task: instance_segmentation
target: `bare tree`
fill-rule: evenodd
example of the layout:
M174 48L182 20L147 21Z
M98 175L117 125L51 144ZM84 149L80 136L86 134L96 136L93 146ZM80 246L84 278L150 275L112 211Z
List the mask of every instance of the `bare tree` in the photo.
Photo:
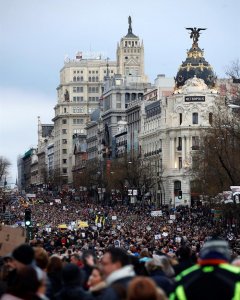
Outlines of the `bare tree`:
M239 59L237 59L233 60L230 64L231 65L226 66L225 70L225 74L233 79L239 79L240 81L240 63Z
M240 185L240 158L239 154L240 144L240 118L238 114L231 114L226 107L218 107L214 115L212 127L207 130L201 138L201 146L199 151L195 154L193 158L192 171L199 184L200 189L204 194L215 195L229 189L231 185Z
M11 164L9 160L6 158L2 156L0 156L0 181L2 181L4 176L6 176L8 174L8 170Z

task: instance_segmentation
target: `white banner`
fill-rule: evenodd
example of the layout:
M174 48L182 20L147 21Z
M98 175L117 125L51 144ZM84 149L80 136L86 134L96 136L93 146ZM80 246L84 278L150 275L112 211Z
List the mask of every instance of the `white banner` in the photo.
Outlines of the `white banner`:
M162 211L160 210L156 211L151 211L151 216L153 217L158 216L162 216Z

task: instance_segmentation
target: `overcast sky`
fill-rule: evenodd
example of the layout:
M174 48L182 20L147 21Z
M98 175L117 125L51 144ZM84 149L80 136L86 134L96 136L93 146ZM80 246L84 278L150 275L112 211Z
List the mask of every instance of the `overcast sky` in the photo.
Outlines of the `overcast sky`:
M185 27L207 27L200 37L199 46L205 50L205 58L213 67L218 77L224 77L224 69L232 61L240 57L240 40L238 36L240 29L239 13L240 9L240 0L202 0L198 1L188 0L101 0L0 0L0 138L0 154L8 158L12 162L11 173L7 181L15 181L17 174L16 160L18 155L22 155L31 147L37 145L37 115L41 117L42 123L50 123L53 116L53 108L56 102L56 88L59 83L59 72L63 65L65 55L74 58L76 51L91 52L100 52L112 60L116 60L116 47L121 38L127 34L128 24L128 16L131 14L133 33L143 39L145 50L145 71L151 82L161 73L169 77L175 76L179 66L186 57L186 50L191 47L191 41Z

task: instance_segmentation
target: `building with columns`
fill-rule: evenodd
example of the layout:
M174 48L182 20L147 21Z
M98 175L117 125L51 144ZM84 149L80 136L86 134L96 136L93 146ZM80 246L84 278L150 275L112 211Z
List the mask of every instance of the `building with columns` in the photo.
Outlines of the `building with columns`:
M194 191L194 183L189 172L190 167L194 164L194 154L199 148L200 137L203 131L211 126L215 106L222 100L215 86L216 80L212 68L209 63L205 60L203 50L198 47L198 39L194 39L191 49L187 53L187 57L180 67L175 80L175 88L173 93L165 97L162 95L159 100L145 106L145 114L141 123L141 132L139 136L139 141L144 159L153 164L154 176L156 184L151 193L158 205L166 204L175 205L191 205L200 198Z

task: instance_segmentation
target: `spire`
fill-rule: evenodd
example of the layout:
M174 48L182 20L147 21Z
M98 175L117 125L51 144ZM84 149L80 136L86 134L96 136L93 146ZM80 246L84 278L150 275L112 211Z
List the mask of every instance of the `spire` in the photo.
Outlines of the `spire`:
M132 34L132 24L131 26L132 22L131 17L130 15L128 18L129 29L128 27L128 34Z
M42 127L41 123L40 116L36 117L38 118L38 144L40 142L42 135Z

